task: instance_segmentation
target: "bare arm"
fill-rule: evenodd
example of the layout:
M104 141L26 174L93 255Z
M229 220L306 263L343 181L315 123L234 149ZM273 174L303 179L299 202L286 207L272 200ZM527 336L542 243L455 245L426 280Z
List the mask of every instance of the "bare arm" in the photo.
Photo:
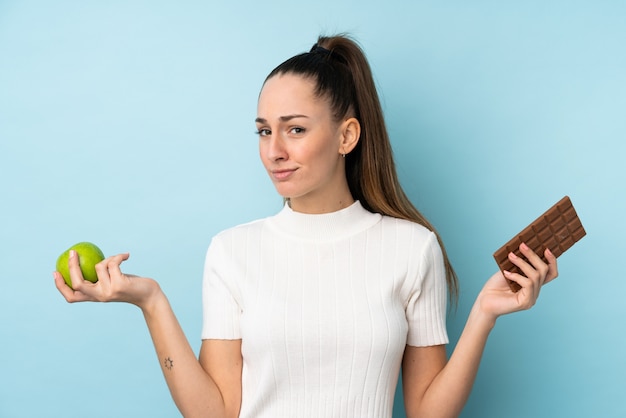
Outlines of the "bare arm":
M196 357L177 320L164 294L160 292L149 309L142 309L144 314L165 379L176 405L185 417L238 417L241 394L241 340L205 340L202 344L199 361Z
M475 315L473 310L453 353L446 364L446 351L444 346L422 347L406 346L403 361L403 385L407 417L457 417L462 410L468 398L476 376L489 332L489 327L480 325L478 319L473 317Z
M515 281L523 287L519 292L513 294L500 271L491 277L480 293L470 313L464 329L452 355L446 364L444 346L428 347L413 347L407 346L403 360L403 384L407 417L458 417L468 398L475 380L487 339L499 316L532 307L537 299L542 285L558 276L556 258L547 250L545 254L549 263L546 264L533 252L523 244L519 247L529 263L510 254L511 261L523 271L525 276L507 273L506 278Z
M96 266L99 282L93 283L83 280L75 253L70 256L69 265L74 290L67 286L58 272L54 272L55 284L68 302L93 301L107 302L111 301L126 302L134 304L141 308L151 335L161 367L173 398L184 417L236 417L239 412L241 387L241 360L240 341L203 341L199 362L196 357L165 295L155 280L123 274L120 269L120 264L129 257L127 253L107 258Z

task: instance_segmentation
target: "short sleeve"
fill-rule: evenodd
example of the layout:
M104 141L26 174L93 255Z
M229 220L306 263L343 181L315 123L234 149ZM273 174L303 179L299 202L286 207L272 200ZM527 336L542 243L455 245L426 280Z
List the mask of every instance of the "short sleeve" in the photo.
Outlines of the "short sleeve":
M239 294L236 283L236 279L232 267L232 258L226 249L226 245L219 235L212 239L206 255L203 276L202 296L203 304L203 316L202 339L241 339L240 318L242 312Z
M446 325L447 295L446 273L442 251L435 234L431 232L422 250L421 257L417 257L420 263L417 269L417 278L411 291L406 309L406 316L409 327L407 339L407 344L413 346L429 346L449 343Z

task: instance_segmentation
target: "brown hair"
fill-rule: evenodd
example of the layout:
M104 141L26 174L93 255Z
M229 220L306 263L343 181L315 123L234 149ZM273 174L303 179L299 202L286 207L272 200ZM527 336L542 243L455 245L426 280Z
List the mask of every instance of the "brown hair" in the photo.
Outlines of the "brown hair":
M339 120L348 116L355 116L361 125L361 134L358 144L352 152L346 155L346 175L351 193L368 211L412 221L424 226L435 233L443 253L449 297L456 303L458 299L458 279L448 257L441 238L435 229L410 201L404 192L398 180L391 146L382 110L370 66L364 53L357 43L345 34L329 37L321 36L309 52L297 55L282 63L269 74L266 81L276 75L288 73L310 78L316 82L316 96L328 98L335 118Z

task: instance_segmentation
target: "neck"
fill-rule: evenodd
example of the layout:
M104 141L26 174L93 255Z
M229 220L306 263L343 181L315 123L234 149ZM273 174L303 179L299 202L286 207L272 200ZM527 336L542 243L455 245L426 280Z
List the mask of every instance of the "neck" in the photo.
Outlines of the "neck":
M293 211L308 214L322 214L335 212L346 208L353 204L355 200L349 192L347 195L333 199L329 199L324 201L301 198L288 199L289 205Z

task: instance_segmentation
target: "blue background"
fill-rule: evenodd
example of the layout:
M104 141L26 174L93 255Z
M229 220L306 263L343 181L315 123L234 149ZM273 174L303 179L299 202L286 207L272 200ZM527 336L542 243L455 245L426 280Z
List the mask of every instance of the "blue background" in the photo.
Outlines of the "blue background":
M51 274L58 254L77 241L94 241L108 254L130 251L125 270L160 280L196 352L200 346L201 276L205 250L212 235L227 227L274 213L282 205L258 159L254 123L257 95L266 74L279 62L310 47L319 33L351 32L368 54L378 83L402 182L413 202L437 225L463 283L458 310L449 316L450 348L455 344L476 294L496 268L492 252L566 193L570 196L589 234L560 259L560 279L546 287L533 310L501 318L490 339L474 390L462 417L626 417L626 390L625 283L620 261L624 255L626 88L626 5L622 1L429 2L318 0L314 2L200 1L47 1L0 1L0 325L0 417L177 417L139 309L121 304L66 304L54 287ZM398 394L395 417L404 417Z

